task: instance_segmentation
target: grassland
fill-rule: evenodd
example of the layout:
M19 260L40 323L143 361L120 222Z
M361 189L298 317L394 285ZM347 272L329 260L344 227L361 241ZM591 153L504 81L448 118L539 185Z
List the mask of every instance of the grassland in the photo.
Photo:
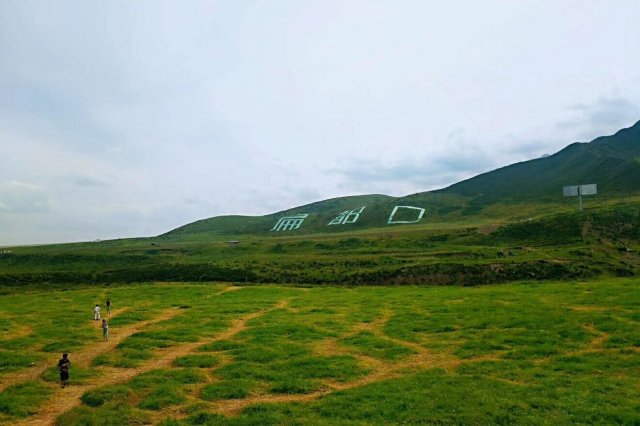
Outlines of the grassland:
M0 424L47 425L179 425L578 424L640 424L640 290L640 206L638 161L640 122L632 127L588 144L573 144L550 157L519 163L471 178L445 189L399 197L364 195L326 200L261 217L227 216L200 220L156 237L0 249ZM586 200L587 211L576 212L576 200L560 197L562 185L597 182L601 194ZM114 303L110 339L103 342L99 324L91 319L92 307L109 297ZM398 205L424 208L426 213L420 224L388 225L389 213ZM296 231L269 232L282 215L305 213L305 224ZM55 365L61 352L68 352L72 361L70 386L61 390ZM338 214L364 207L356 224L328 226Z
M161 281L222 281L240 283L318 284L354 285L395 284L475 285L508 282L526 279L550 280L637 275L640 271L640 201L633 199L592 207L583 213L555 211L533 219L505 221L497 217L508 215L507 210L470 221L417 224L325 234L274 233L247 235L218 235L214 233L172 234L151 238L13 248L0 254L0 284L21 286L35 283L80 284ZM241 241L236 245L229 245L229 239Z
M9 287L0 300L0 423L79 425L126 425L149 424L173 425L358 424L638 424L640 418L640 294L636 278L538 283L531 281L476 287L338 287L232 286L220 284L155 283L56 290ZM107 296L114 302L110 340L104 343L98 326L91 318L92 305L104 302ZM68 351L72 362L70 385L60 390L54 367L61 351Z

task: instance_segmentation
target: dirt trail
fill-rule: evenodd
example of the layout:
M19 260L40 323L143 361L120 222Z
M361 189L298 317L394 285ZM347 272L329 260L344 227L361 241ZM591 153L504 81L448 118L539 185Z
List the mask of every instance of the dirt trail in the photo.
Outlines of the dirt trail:
M361 365L371 369L370 373L355 380L347 382L325 382L322 389L306 394L271 394L250 396L244 399L222 400L209 403L210 408L217 412L226 415L236 415L250 405L265 403L307 402L318 399L336 391L347 390L356 388L380 381L404 376L431 368L442 368L450 370L466 363L493 360L499 360L494 355L478 357L467 359L459 359L447 354L437 354L418 344L391 337L383 333L382 329L391 316L391 312L385 311L382 317L372 322L359 324L354 327L355 333L366 330L377 336L412 349L417 353L402 360L388 361L375 358L365 355L350 353L347 349L340 346L336 339L315 346L325 355L332 355L349 353L360 361ZM355 334L351 332L343 337Z
M563 355L568 356L577 356L591 353L600 352L604 350L604 346L605 342L609 339L610 335L607 333L599 330L591 325L584 324L583 327L588 331L594 336L591 340L586 348L580 350L570 351L563 354Z
M152 319L138 322L125 327L109 329L109 341L102 341L98 344L91 345L78 353L73 354L72 362L83 367L90 367L93 359L99 355L115 349L120 342L135 333L143 330L149 326L157 323L169 320L185 311L175 308L171 308L162 312L157 316ZM96 320L96 325L100 338L102 337L100 322Z
M599 330L592 325L588 324L583 324L582 327L593 335L593 336L589 343L585 348L563 352L555 356L540 358L533 360L533 363L538 365L552 363L558 355L565 356L578 356L606 351L605 344L610 337L608 333Z
M96 338L97 342L93 342L77 351L68 354L72 363L71 374L73 376L73 366L79 366L86 369L92 368L91 361L99 355L116 348L119 343L136 332L140 331L153 324L170 319L183 312L175 307L162 312L152 319L139 322L126 326L110 329L109 340L105 342L100 340L102 336L98 321L91 321L96 323ZM79 399L84 392L102 379L102 377L87 379L87 384L79 385L70 385L61 390L56 383L56 390L51 398L34 417L17 424L31 424L44 425L53 424L56 413L65 411L66 401L73 399ZM27 380L36 380L48 367L56 365L60 354L55 354L40 366L28 370L21 374L11 378L13 383L17 383ZM112 310L111 318L115 318L119 314L128 310L126 307L118 310Z
M357 324L352 331L339 338L322 341L314 345L315 352L324 355L350 354L356 358L362 366L371 370L368 374L350 382L344 382L326 381L322 389L306 394L271 394L253 395L243 399L236 399L207 402L201 400L193 401L213 411L229 416L236 415L249 406L256 404L270 403L306 402L318 399L336 391L353 389L384 380L401 377L427 369L439 367L450 370L466 363L500 359L493 355L466 359L459 359L448 354L436 354L421 345L388 336L381 331L391 316L391 312L384 311L383 316L370 323ZM360 354L355 354L339 344L337 340L366 330L378 336L413 349L417 353L403 360L387 361ZM178 407L172 406L153 414L152 418L155 423L168 417L180 419L189 416Z
M230 338L244 330L247 322L272 310L285 307L288 302L284 299L272 307L261 310L232 321L231 327L225 331L210 338L190 343L181 344L171 347L156 350L154 359L136 368L122 369L110 367L96 367L103 373L90 382L82 385L72 386L65 389L58 389L48 403L35 415L14 424L35 426L50 425L54 424L55 418L59 415L80 405L82 395L89 390L98 387L125 382L140 374L151 370L171 367L173 360L188 354L203 345ZM104 350L98 350L96 356Z
M601 306L585 305L575 305L573 306L568 306L569 309L576 312L603 312L607 310L609 308Z
M220 295L224 293L241 290L243 287L233 285L229 285L217 293L216 294L216 295Z
M29 336L33 331L32 326L25 324L21 324L16 326L13 330L4 331L2 337L7 340L8 340L25 336Z
M199 405L208 407L212 411L229 416L237 415L246 408L254 404L273 403L307 402L319 399L336 391L347 390L356 388L380 381L406 376L430 368L442 368L449 370L467 363L486 361L497 361L501 359L491 355L467 359L453 359L426 353L422 353L413 356L403 362L385 363L376 359L364 356L355 356L369 366L375 365L374 371L356 380L348 382L326 382L321 390L305 394L267 394L250 396L243 399L234 399L211 402L196 400ZM185 419L188 415L181 411L179 407L168 407L167 409L156 413L152 416L155 423L168 417L179 419Z
M105 342L100 341L98 345L92 343L70 354L70 358L74 366L77 365L84 367L89 367L92 360L100 354L113 349L123 340L133 334L155 323L170 319L182 312L174 308L163 312L158 316L150 320L142 321L121 327L110 328L109 333L109 341ZM1 377L0 392L12 385L29 380L35 380L43 374L46 369L57 364L60 357L59 353L52 353L32 367L21 370ZM105 316L109 321L119 315L131 309L129 308L121 308L117 309L112 309L110 316ZM96 327L96 339L101 339L101 330L99 321L89 320L90 323ZM227 286L215 295L220 295L227 292L236 291L241 289L241 287L235 286Z
M114 347L124 338L137 331L138 327L145 327L151 322L143 321L132 325L114 329L110 336L110 341L96 346L93 341L89 344L70 354L74 364L82 364L85 359L93 353L97 351L103 351L107 348ZM60 357L60 353L50 353L44 360L40 361L34 366L12 373L2 378L2 383L0 383L0 392L12 385L23 382L27 380L35 380L48 368L57 364ZM96 342L101 336L98 321L93 320L89 320L92 326L96 327ZM122 309L112 310L111 318L115 318L118 315L128 310L128 308L120 308Z

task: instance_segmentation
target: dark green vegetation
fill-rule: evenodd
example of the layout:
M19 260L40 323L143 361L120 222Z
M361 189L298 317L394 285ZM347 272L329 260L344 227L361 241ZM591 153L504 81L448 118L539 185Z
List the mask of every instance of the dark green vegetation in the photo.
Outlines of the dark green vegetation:
M13 333L0 335L0 344L9 359L36 358L36 367L8 364L0 374L0 383L13 382L0 393L0 423L13 424L21 419L38 420L43 410L56 417L58 425L130 425L152 423L165 425L368 424L637 424L640 420L640 290L634 277L601 280L538 283L533 281L481 287L331 287L303 288L268 286L230 288L209 284L145 284L60 291L14 289L0 298L0 317ZM62 305L68 311L67 320L81 337L71 350L71 381L64 391L50 381L50 370L31 378L31 368L44 368L59 357L42 349L51 342L66 340L69 329L52 321ZM90 315L93 303L103 301L108 292L116 310L112 321L113 345L107 347Z
M640 201L628 200L592 207L587 211L552 214L535 219L511 223L437 224L407 225L395 228L359 231L350 234L243 236L239 245L229 245L225 237L201 237L191 240L170 237L37 247L16 248L0 256L0 283L15 285L38 283L80 284L157 281L222 281L244 283L332 284L348 285L397 284L473 285L507 282L525 279L571 279L604 276L630 276L638 274L640 265Z
M471 197L470 205L480 207L492 204L525 201L549 201L558 200L562 194L560 190L563 186L590 183L597 183L600 194L624 196L638 192L640 183L640 121L632 127L620 130L616 135L600 137L589 143L573 143L554 155L511 165L464 181L437 192L467 197Z
M640 262L640 122L611 136L599 138L588 144L574 144L552 156L517 164L484 174L441 190L397 198L380 195L370 195L332 199L261 217L218 217L195 222L157 237L35 247L20 247L0 252L0 284L21 285L40 283L78 284L165 281L362 285L367 284L399 284L472 285L507 282L525 279L567 279L637 275ZM561 186L581 183L598 183L599 195L585 198L586 212L577 213L577 198L562 198ZM395 205L426 208L425 217L417 224L385 225ZM299 213L309 214L298 231L270 232L279 217ZM355 209L366 206L356 224L327 225L339 213ZM400 210L394 220L409 220L410 210Z

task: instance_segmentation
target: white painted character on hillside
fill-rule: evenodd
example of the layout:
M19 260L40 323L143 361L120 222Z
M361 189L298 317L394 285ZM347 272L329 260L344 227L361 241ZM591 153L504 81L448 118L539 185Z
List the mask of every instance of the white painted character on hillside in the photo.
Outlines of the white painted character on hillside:
M361 207L357 208L350 211L348 210L341 213L332 220L328 225L338 225L351 224L356 223L360 215L364 210L366 206Z

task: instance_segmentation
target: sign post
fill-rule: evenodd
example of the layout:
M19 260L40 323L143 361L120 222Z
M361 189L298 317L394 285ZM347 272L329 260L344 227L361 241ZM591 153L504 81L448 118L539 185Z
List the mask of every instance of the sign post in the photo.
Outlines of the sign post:
M582 211L583 209L583 205L582 196L595 195L597 194L597 184L584 184L586 185L568 186L563 186L563 194L566 198L566 196L578 196L579 200L579 210Z

